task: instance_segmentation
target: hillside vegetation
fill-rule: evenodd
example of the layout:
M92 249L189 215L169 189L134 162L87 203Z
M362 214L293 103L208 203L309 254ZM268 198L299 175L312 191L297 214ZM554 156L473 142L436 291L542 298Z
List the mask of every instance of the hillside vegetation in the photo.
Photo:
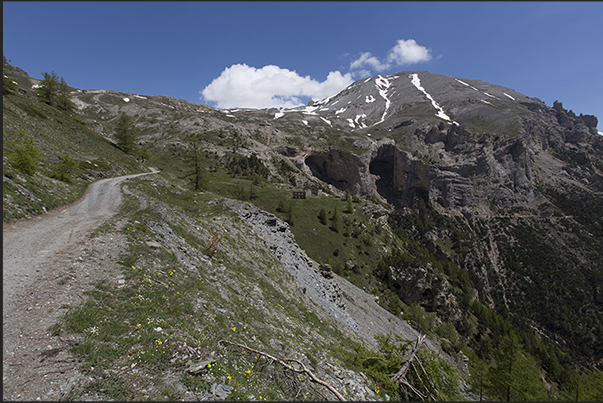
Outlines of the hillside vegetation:
M3 101L3 222L30 217L75 201L94 180L158 168L162 173L127 182L121 212L91 234L91 239L117 233L125 237L125 251L118 260L125 282L98 282L82 306L72 307L52 329L53 334L77 338L70 349L88 380L65 393L64 399L167 400L211 399L256 400L390 400L599 400L603 398L601 289L603 260L601 160L588 153L557 148L555 159L575 168L568 173L585 180L571 192L542 182L539 191L549 199L537 208L513 211L492 200L486 215L431 206L418 190L412 205L396 205L393 190L369 193L350 186L355 164L371 166L376 177L389 163L383 154L366 163L358 158L378 146L363 133L342 130L315 119L304 124L263 111L228 112L163 96L154 97L101 90L70 90L71 108L45 103L31 86L39 83L5 61ZM254 229L252 221L236 212L249 204L264 210L275 231L283 231L285 257ZM296 258L315 268L326 303L300 284L301 269L287 262ZM334 315L340 303L360 328L373 320L379 323L380 335L359 332ZM413 149L413 140L404 140L411 163L432 166L435 159L427 148ZM378 305L380 320L359 316L371 304ZM404 139L409 125L403 125L390 137ZM428 335L424 346L413 356L420 334ZM408 364L402 383L391 376ZM293 192L303 192L306 198L292 198ZM294 236L294 244L286 243L286 233ZM308 257L297 257L297 244Z

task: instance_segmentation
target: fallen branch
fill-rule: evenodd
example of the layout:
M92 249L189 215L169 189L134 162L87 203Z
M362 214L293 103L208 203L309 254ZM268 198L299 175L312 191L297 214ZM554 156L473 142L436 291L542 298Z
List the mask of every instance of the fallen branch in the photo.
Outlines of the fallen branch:
M301 362L295 359L289 359L285 360L298 364L301 368L297 368L293 366L288 364L284 361L277 358L269 354L249 347L243 344L241 344L222 339L218 342L218 346L222 342L237 346L263 356L281 365L287 369L293 372L300 373L304 373L308 375L312 381L319 384L324 386L330 390L341 402L346 400L339 392L326 382L319 379Z
M429 382L436 394L439 399L439 392L436 386L428 375L424 368L420 359L416 359L419 364L424 374L426 375ZM434 400L436 400L435 398L434 396ZM416 372L416 367L415 370Z
M410 366L417 355L419 350L424 342L426 335L420 335L417 339L413 350L408 360L404 364L398 372L391 377L391 379L399 381L405 378L407 373L410 368Z
M426 396L424 395L411 384L404 378L397 381L401 384L408 387L412 391L422 400L426 400Z

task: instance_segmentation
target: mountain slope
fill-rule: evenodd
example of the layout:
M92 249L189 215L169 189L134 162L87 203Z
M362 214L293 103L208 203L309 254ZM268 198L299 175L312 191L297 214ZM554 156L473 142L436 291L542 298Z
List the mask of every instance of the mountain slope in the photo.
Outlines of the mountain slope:
M211 170L227 169L229 152L258 158L268 168L270 181L282 182L291 188L301 188L319 196L331 193L343 198L345 190L353 195L386 203L407 215L402 228L390 213L389 227L408 238L406 250L414 243L429 250L434 261L412 276L401 276L408 268L394 265L383 278L404 303L416 302L437 313L443 321L452 320L461 334L479 345L485 343L474 331L468 324L480 309L470 310L472 288L476 290L479 303L529 330L530 326L542 334L587 365L601 365L603 356L599 347L601 314L600 290L601 282L601 181L603 141L597 130L597 117L569 112L557 101L551 108L539 100L507 88L475 80L453 78L425 72L407 71L358 81L336 95L304 107L272 111L236 109L218 111L181 102L183 108L171 115L163 105L134 108L134 102L121 102L121 110L130 110L143 132L142 141L149 146L178 158L187 152L183 135L193 135L204 150ZM428 284L421 298L415 298L408 288L426 274L440 278L440 286ZM573 278L575 293L566 285L550 288L552 272L559 278ZM453 279L451 271L440 267L455 267L471 280L468 284ZM161 127L159 122L167 118L149 118L151 110L178 118ZM566 326L569 310L580 317L573 330ZM346 251L342 257L331 256L331 261L344 266ZM275 209L277 203L258 198L265 207ZM319 253L320 245L310 243L308 253ZM536 259L540 250L548 250L547 259ZM157 102L162 98L150 97L135 102ZM588 201L589 211L577 207ZM371 272L367 261L363 270ZM352 278L357 274L343 270ZM525 282L533 289L527 293ZM415 260L424 260L415 252ZM433 303L440 297L444 303Z
M528 388L551 398L575 397L571 389L579 367L591 370L603 366L603 302L600 294L603 281L603 144L594 116L574 114L557 101L551 108L539 100L493 84L418 71L406 71L359 80L340 93L307 106L283 110L216 109L162 96L150 96L103 90L73 90L78 119L112 143L118 114L128 113L139 131L138 147L146 150L145 162L162 170L160 183L135 185L140 207L133 210L129 226L139 223L145 234L162 239L181 268L215 259L209 252L214 226L240 234L219 247L220 270L235 293L223 292L211 307L214 311L248 285L235 275L249 263L255 280L263 266L252 261L268 252L280 271L289 271L304 299L323 306L334 330L371 342L377 330L387 332L389 322L405 337L415 334L401 318L432 337L431 346L442 356L473 374L467 380L477 388L482 362L489 379L487 395L497 399L497 365L515 334L531 373L542 375ZM356 370L377 371L379 360L357 363ZM255 203L255 207L236 201L225 201L234 211L224 210L221 197ZM377 303L355 304L372 293ZM365 320L382 310L372 327ZM238 312L227 312L228 319L241 320ZM293 299L289 288L278 294ZM528 398L518 392L516 399ZM330 267L333 274L320 269Z

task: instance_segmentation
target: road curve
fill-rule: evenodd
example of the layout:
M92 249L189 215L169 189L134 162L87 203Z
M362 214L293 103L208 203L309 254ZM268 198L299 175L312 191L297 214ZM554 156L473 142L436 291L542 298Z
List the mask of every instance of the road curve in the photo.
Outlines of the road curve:
M3 309L6 313L7 303L17 293L26 292L27 285L35 280L44 264L55 255L82 240L84 236L99 225L104 220L117 212L121 201L121 195L120 184L127 179L160 172L152 167L151 172L104 179L91 184L83 198L69 207L64 208L27 221L21 221L3 226Z

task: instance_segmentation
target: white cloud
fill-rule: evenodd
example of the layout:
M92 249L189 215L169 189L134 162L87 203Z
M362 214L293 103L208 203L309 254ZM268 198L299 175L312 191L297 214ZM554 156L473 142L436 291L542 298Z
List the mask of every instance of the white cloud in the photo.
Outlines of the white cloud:
M392 62L396 65L403 65L412 64L429 61L432 57L430 53L430 50L422 46L418 45L414 39L404 40L402 39L397 41L396 45L391 49L388 55L388 61Z
M379 72L387 70L395 66L400 66L414 64L431 60L432 57L429 49L420 45L413 39L406 40L401 39L396 42L394 47L389 51L385 61L381 61L369 52L364 52L355 60L350 65L350 70L352 70L354 77L358 77L370 75L370 70Z
M366 53L362 53L360 57L351 63L350 68L352 70L358 69L367 66L372 67L372 69L378 71L382 71L387 69L391 66L388 63L384 64L382 63L375 57L369 52L364 52Z
M302 77L296 72L273 65L268 65L258 69L244 64L236 64L227 68L215 79L201 91L204 101L215 102L218 108L262 108L281 107L288 108L305 104L301 98L321 99L335 94L343 89L353 82L352 77L350 73L343 74L338 71L330 72L325 81L319 82L308 76Z

